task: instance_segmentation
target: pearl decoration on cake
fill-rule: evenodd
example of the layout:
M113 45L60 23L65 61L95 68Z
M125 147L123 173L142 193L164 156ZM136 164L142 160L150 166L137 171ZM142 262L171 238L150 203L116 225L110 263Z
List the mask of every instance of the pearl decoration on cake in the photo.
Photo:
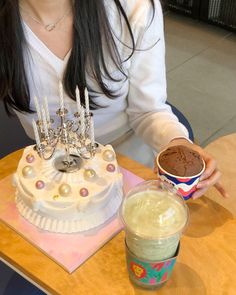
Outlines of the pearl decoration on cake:
M34 162L35 158L33 154L29 154L26 156L26 160L29 164L30 163Z
M80 194L82 197L86 197L90 194L89 193L88 189L84 188L81 188L80 190Z
M86 169L84 172L84 176L85 180L89 181L93 180L96 176L96 172L92 169Z
M106 168L107 171L110 172L114 172L115 170L115 166L112 164L108 164Z
M110 162L114 160L115 158L115 153L111 150L105 150L102 155L103 159L104 160L108 162Z
M44 188L45 187L45 183L41 180L38 180L35 185L38 190L39 188L39 190Z
M60 184L59 190L59 194L64 197L66 197L71 193L71 189L70 185L66 184L62 184L61 186Z
M22 169L22 173L25 178L33 178L34 176L34 169L30 166L26 166Z

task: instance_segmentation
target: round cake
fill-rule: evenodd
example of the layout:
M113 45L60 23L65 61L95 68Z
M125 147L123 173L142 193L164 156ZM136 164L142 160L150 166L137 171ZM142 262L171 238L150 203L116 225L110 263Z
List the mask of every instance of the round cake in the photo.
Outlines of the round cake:
M31 223L44 230L61 233L72 233L85 231L97 227L105 222L117 212L121 203L123 196L123 186L122 175L119 170L115 153L111 145L98 145L95 155L90 159L81 159L81 166L79 170L69 173L59 171L56 166L57 159L63 156L64 150L58 146L52 157L46 161L41 158L33 146L28 146L24 151L13 179L14 184L16 188L16 205L21 215Z

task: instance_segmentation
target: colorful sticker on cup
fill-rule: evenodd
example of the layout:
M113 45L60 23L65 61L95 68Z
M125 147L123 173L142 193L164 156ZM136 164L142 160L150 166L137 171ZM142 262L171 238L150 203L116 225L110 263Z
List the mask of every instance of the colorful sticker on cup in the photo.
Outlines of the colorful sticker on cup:
M154 285L158 284L163 283L168 280L172 272L174 265L176 261L176 258L169 258L171 259L164 261L166 262L161 262L153 263L140 261L139 259L133 257L128 257L128 263L129 271L133 276L135 279L145 284L150 285Z
M197 185L199 181L200 176L195 177L191 178L176 178L171 176L167 174L159 168L158 170L161 180L168 183L169 184L173 185L177 190L179 194L181 194L184 199L184 200L188 200L193 194L196 190Z

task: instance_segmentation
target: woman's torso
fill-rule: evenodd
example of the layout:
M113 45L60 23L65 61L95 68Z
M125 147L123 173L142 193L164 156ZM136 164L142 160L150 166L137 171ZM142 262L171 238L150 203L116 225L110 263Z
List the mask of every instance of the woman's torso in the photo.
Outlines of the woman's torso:
M63 76L70 56L70 50L63 60L52 52L38 36L31 29L24 21L23 26L27 44L24 54L26 75L28 80L30 93L30 108L35 111L35 106L33 97L37 96L40 104L42 104L45 95L48 100L50 113L55 122L59 124L59 119L56 112L59 107L59 81L63 80ZM130 59L122 64L123 70L127 76L126 78L108 59L107 62L108 68L113 77L120 81L112 81L107 79L104 81L117 95L116 99L110 99L102 94L96 81L87 73L87 85L89 90L89 94L93 101L103 107L93 110L95 125L95 133L96 139L102 143L111 142L126 133L130 128L128 124L128 117L126 113L127 103L127 98L129 87L128 71L131 63ZM119 16L114 6L110 5L109 10L109 17L113 30L115 27L115 38L122 61L126 59L130 52L130 49L122 44L126 44L130 45L130 40L124 26L121 30ZM32 126L32 119L37 119L36 113L32 114L24 114L16 112L27 134L32 138L34 137ZM76 111L76 103L64 93L65 105L69 112L68 119L73 119L73 115Z

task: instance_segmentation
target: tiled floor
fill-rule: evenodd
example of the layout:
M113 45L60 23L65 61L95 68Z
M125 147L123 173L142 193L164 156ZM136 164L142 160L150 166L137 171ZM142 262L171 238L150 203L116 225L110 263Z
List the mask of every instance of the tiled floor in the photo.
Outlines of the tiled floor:
M166 26L167 73L168 85L168 100L183 112L190 122L193 128L197 142L204 146L218 137L229 133L236 132L236 35L220 28L196 21L186 17L168 13L165 18Z

